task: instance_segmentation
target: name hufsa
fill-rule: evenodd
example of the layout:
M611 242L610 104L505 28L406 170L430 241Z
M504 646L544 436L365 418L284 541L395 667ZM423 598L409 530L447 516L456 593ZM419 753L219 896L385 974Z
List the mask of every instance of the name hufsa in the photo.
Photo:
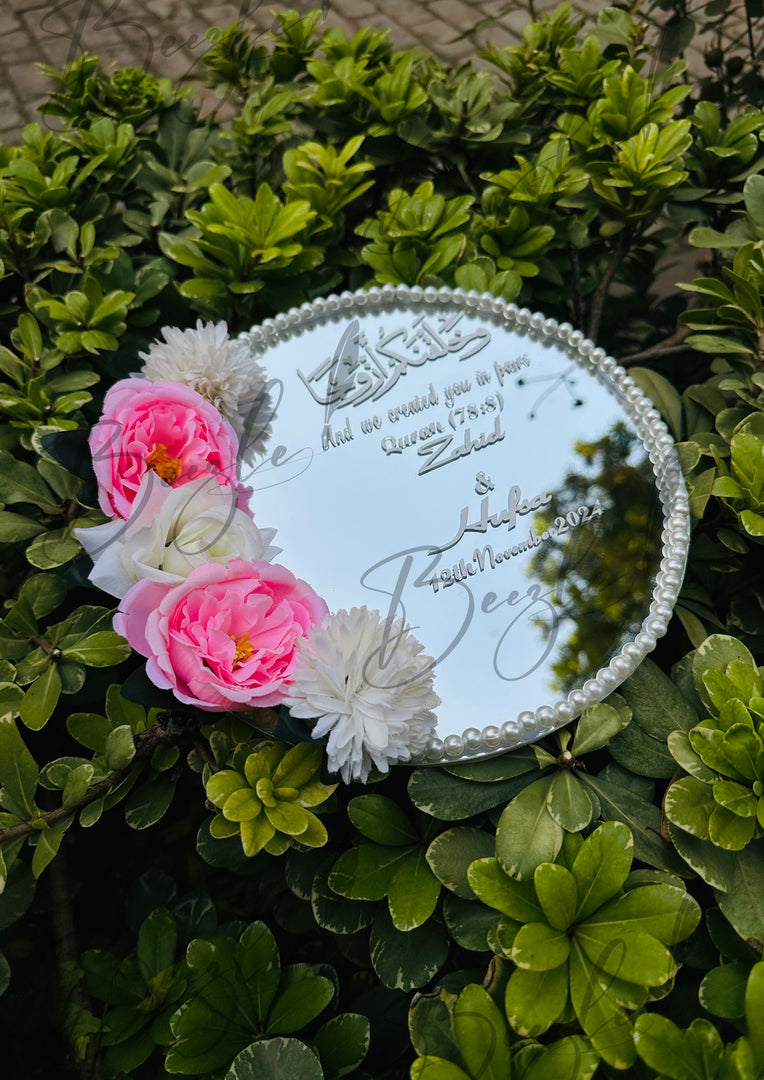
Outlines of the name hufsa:
M441 545L430 548L428 554L432 555L441 553L456 545L466 533L472 532L483 533L506 524L508 532L516 527L518 517L538 510L550 503L553 497L551 492L538 493L532 499L523 499L521 488L517 485L512 485L508 491L507 506L494 513L489 513L489 495L481 500L479 517L470 522L471 513L469 506L462 507L459 524L455 534L449 541ZM533 531L531 529L531 543L535 546Z

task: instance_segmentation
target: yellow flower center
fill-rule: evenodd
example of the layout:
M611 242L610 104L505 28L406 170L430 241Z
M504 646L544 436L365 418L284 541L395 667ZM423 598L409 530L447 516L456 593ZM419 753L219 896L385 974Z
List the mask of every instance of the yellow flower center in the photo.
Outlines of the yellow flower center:
M176 458L170 458L166 448L163 444L157 444L153 451L149 455L146 460L147 465L151 469L163 480L172 485L180 474L182 466L181 460Z
M254 651L247 632L239 639L232 638L236 646L234 657L234 666L247 659L251 656Z

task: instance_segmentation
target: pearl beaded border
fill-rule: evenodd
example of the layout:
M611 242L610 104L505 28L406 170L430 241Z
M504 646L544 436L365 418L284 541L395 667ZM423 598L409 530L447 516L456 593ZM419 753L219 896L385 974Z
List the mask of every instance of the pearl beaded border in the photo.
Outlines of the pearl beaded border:
M279 314L241 335L257 355L290 336L296 329L352 309L371 309L403 304L449 304L502 319L509 329L522 328L542 339L549 339L566 347L581 368L595 375L620 403L634 426L651 461L664 517L661 564L654 584L649 612L633 640L625 643L614 658L565 699L518 715L500 726L466 729L462 735L449 735L443 740L433 737L418 764L457 763L491 757L544 737L571 722L589 706L602 700L631 674L666 632L685 572L690 536L689 501L674 443L657 410L620 365L570 324L558 321L487 294L447 287L387 285L333 294Z

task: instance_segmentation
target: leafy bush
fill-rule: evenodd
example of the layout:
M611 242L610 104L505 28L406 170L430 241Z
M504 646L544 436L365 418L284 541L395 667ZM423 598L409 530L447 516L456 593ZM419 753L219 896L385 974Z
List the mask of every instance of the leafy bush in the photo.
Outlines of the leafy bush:
M191 95L135 69L107 74L87 55L58 73L45 112L61 119L60 133L29 124L18 146L0 147L0 582L4 599L0 635L0 992L16 1041L3 1043L6 1075L61 1075L61 1061L84 1077L314 1078L588 1080L592 1077L751 1078L764 1076L764 809L764 698L762 694L764 462L764 100L757 65L755 4L745 5L752 53L708 47L701 83L688 80L682 55L696 31L727 32L729 4L711 3L693 20L680 2L660 4L666 26L660 51L645 44L646 9L607 8L591 21L564 4L526 27L520 46L482 50L483 67L445 68L422 49L394 53L386 31L325 29L320 13L282 12L268 41L252 41L240 27L211 31L207 78L234 106L231 121L201 120ZM297 741L288 715L254 709L246 723L199 713L147 683L136 655L112 627L113 605L90 587L76 530L103 522L85 440L112 382L129 374L162 326L225 318L233 332L316 296L377 283L473 287L569 321L619 357L659 408L677 441L695 518L689 568L669 637L609 699L584 713L573 729L490 761L373 775L373 792L326 782L316 744ZM699 274L679 288L664 285L672 261L694 257ZM54 1015L61 1042L47 1050L38 1024ZM609 468L603 447L590 446L592 468Z

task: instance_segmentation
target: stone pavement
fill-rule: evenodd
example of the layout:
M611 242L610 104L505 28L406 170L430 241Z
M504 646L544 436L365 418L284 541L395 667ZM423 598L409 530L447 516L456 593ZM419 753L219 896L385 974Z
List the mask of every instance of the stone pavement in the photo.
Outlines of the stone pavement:
M203 75L202 55L211 45L204 32L210 26L226 27L237 21L261 33L273 23L272 6L291 7L303 12L322 5L320 0L240 0L11 0L0 0L0 138L7 146L17 140L22 125L38 118L34 109L44 99L48 80L36 65L41 62L59 67L86 51L99 55L104 65L135 66L159 75L196 83ZM497 46L517 43L530 16L523 0L323 0L322 9L327 22L352 33L361 25L390 28L396 48L423 43L442 60L453 65L475 55L476 45L488 39ZM577 0L576 7L595 13L608 5L603 0ZM536 0L535 13L553 8L556 0ZM41 121L55 127L56 119L48 116ZM698 52L694 68L704 69Z

